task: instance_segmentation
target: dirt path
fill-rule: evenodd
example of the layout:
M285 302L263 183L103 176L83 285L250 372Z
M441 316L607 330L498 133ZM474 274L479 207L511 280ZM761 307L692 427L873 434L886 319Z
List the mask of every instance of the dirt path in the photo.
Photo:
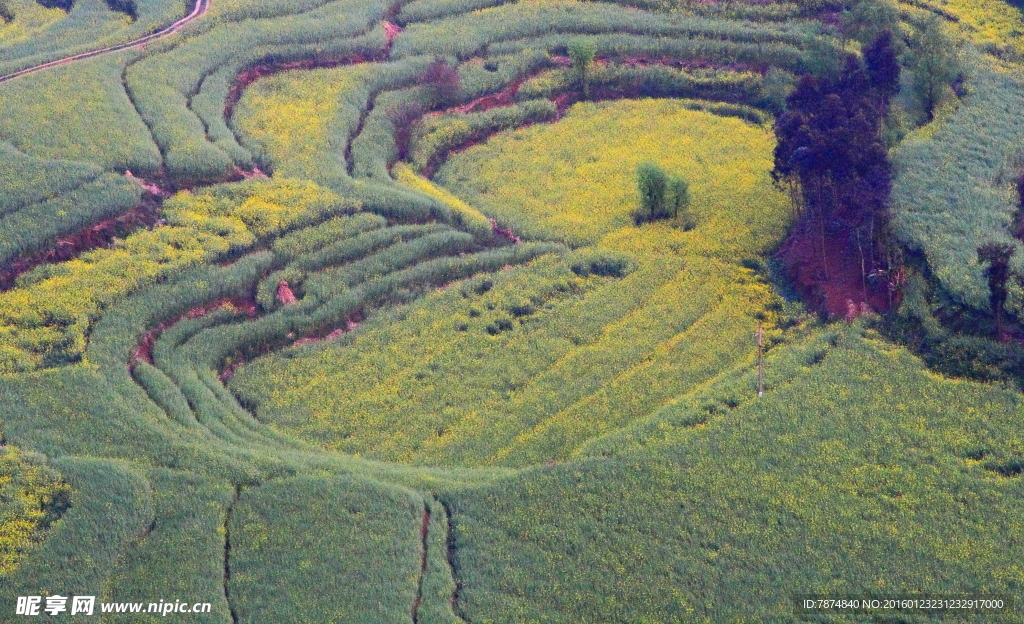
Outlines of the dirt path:
M134 40L120 44L67 57L28 68L0 77L0 84L27 74L32 73L52 67L105 54L132 48L177 32L181 27L205 14L209 8L211 0L196 0L195 7L190 14L162 29Z

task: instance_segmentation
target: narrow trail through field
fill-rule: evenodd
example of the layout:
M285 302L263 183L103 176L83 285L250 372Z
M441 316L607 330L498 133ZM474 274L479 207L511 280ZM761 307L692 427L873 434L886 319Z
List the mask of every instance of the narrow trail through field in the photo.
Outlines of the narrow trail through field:
M412 620L413 624L419 624L419 610L423 597L423 590L424 578L427 574L428 562L428 545L429 527L431 519L431 512L428 504L424 503L424 508L422 517L421 538L421 561L419 574L417 584L417 591L412 610Z
M94 57L109 53L125 50L167 36L176 32L183 26L205 14L209 9L211 0L196 0L195 6L190 14L162 29L131 41L59 59L28 68L0 77L0 84L16 78L52 67L66 64L75 61Z

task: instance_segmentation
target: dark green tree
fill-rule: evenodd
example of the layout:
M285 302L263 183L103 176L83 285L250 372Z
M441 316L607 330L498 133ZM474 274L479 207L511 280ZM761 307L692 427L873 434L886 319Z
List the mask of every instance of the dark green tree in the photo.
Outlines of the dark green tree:
M950 85L961 72L959 60L959 49L958 44L948 31L941 17L930 13L918 26L911 37L908 59L913 76L913 89L929 122L934 119L934 110L951 94Z
M996 335L997 339L1001 338L1003 333L1003 319L1008 290L1007 284L1012 272L1009 266L1010 258L1015 254L1015 247L1009 244L1001 243L989 243L977 249L979 263L988 264L984 271L984 273L988 280L990 306L995 316L996 324Z
M582 90L584 99L590 99L589 70L596 53L595 44L590 39L575 39L570 41L567 47L568 54L577 73Z
M636 171L640 200L640 209L636 216L636 223L641 223L658 219L666 216L665 202L668 179L661 167L656 164L644 161L638 164Z
M672 218L678 220L681 226L685 230L693 229L696 225L696 220L690 208L689 184L683 177L676 175L669 175L667 179L666 198L666 212L670 214Z
M138 9L136 0L106 0L108 7L113 11L120 12L126 14L134 21L138 19Z
M58 8L67 12L72 9L75 0L36 0L37 3L47 8Z
M840 28L843 37L848 37L866 44L876 39L880 33L886 30L893 32L899 28L899 10L894 4L885 0L862 0L840 15Z
M800 212L784 249L815 250L810 254L795 252L785 258L790 275L799 275L809 289L820 288L819 273L827 281L830 264L849 271L851 259L856 258L865 299L867 295L867 276L880 269L888 270L886 244L889 219L888 205L891 186L891 169L882 131L882 124L889 97L875 89L856 55L848 55L845 60L845 69L837 79L823 79L805 74L787 100L787 110L776 118L775 129L776 139L774 179L788 186L798 202Z

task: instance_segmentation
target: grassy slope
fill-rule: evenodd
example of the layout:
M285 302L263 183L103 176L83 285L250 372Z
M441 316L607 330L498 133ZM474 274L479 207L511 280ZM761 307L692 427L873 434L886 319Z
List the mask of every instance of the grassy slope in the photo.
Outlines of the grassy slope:
M231 563L230 595L238 601L238 623L283 622L392 623L409 618L417 595L422 556L424 502L413 493L362 479L301 477L243 491L230 519ZM311 603L310 596L320 597Z
M121 80L124 64L136 55L131 51L82 61L22 77L0 86L0 104L6 112L0 119L0 137L32 156L54 159L86 160L119 172L129 168L136 172L153 173L161 167L162 159L148 129L128 98Z
M226 511L233 502L235 493L228 483L185 472L157 469L149 472L149 481L153 490L154 522L117 565L106 596L112 601L136 602L180 601L212 603L211 612L188 616L193 620L205 624L225 624L232 621L224 591L224 525ZM135 615L136 622L157 622L164 615ZM103 621L116 622L124 616L107 616Z
M959 301L980 310L988 309L988 285L975 250L989 241L1021 246L1012 234L1017 211L1013 161L1024 136L1024 125L1015 104L1024 96L1024 73L995 66L989 58L978 55L970 59L969 92L949 116L923 129L922 136L910 136L893 151L894 185L893 197L894 225L897 234L909 247L923 251L936 278ZM1014 265L1017 271L1024 267L1024 258L1014 257ZM1022 305L1016 298L1010 308Z
M466 580L465 609L473 622L542 622L789 621L793 592L819 592L837 595L862 593L965 592L1016 594L1024 581L1019 543L1006 537L1021 534L1021 480L988 470L1020 459L1024 444L1020 435L1021 399L1017 393L935 377L906 352L852 332L795 383L678 436L672 443L647 446L608 460L595 459L528 471L493 487L444 496L454 514L457 576Z

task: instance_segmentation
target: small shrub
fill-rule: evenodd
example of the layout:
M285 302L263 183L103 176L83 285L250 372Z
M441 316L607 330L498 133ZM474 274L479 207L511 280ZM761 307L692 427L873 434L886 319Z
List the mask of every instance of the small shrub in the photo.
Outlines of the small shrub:
M668 177L659 165L646 161L638 164L636 171L637 181L640 198L640 207L635 216L635 220L638 225L648 221L653 221L667 216L665 200L668 183Z
M66 11L70 11L74 5L74 0L37 0L38 4L50 9L57 8Z
M568 54L577 73L585 100L590 98L590 93L588 75L588 70L594 58L596 51L596 46L594 40L578 38L570 41L567 47Z
M436 56L434 61L430 64L421 76L421 81L431 90L434 100L441 103L451 102L458 98L461 88L461 80L458 72L443 56Z
M412 137L418 127L420 117L427 111L422 104L413 102L406 102L388 110L387 117L394 128L394 139L399 159L405 159L408 155Z
M636 261L629 255L622 253L592 250L578 251L577 258L571 265L571 270L582 278L592 275L621 278L633 272L637 266Z

